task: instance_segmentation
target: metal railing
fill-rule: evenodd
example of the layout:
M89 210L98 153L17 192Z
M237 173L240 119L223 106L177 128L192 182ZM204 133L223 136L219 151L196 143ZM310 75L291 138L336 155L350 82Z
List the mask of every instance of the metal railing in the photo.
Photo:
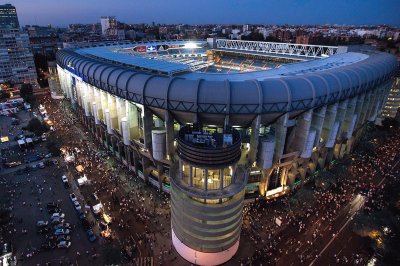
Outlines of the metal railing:
M248 51L253 52L267 54L276 54L289 56L293 56L315 58L322 58L330 56L336 54L338 51L338 47L336 46L311 45L301 44L281 43L269 42L247 41L238 40L216 39L216 48L221 49L248 52Z

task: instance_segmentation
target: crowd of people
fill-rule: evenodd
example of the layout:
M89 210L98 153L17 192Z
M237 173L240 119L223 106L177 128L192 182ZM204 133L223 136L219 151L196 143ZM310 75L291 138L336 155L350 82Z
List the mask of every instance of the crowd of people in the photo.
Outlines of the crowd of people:
M127 168L123 163L112 156L110 151L106 151L102 145L88 132L78 130L73 126L76 122L75 117L65 103L60 103L58 110L64 110L60 129L63 133L60 140L62 141L64 154L71 155L74 159L71 169L81 165L82 173L71 170L76 177L85 174L89 181L90 185L81 187L80 191L90 203L95 203L91 195L97 195L104 207L104 211L111 217L112 222L109 226L112 232L112 238L118 241L124 255L130 259L137 257L157 257L160 262L176 258L177 254L172 254L172 247L170 239L170 226L169 197L157 190L144 185L140 178Z
M351 200L360 192L365 198L365 208L384 208L381 192L384 186L383 178L396 178L400 173L396 170L391 170L400 157L400 134L396 132L390 137L377 140L375 153L357 152L350 156L345 158L336 165L331 166L328 170L336 175L336 182L328 189L316 189L311 182L294 192L281 198L253 203L244 208L243 235L251 241L255 251L252 257L243 260L243 263L277 263L283 256L301 250L301 254L297 255L298 262L312 261L317 255L317 245L323 241L324 236L334 236L337 231L334 221L349 211ZM334 261L338 263L351 263L360 264L365 263L368 257L355 251L350 258L335 253ZM306 190L312 191L312 195L295 207L300 208L295 212L290 211L292 199L296 193L305 193L299 190ZM347 167L347 171L336 171L338 167L343 167L342 163Z
M362 193L366 199L366 208L379 208L383 201L379 199L379 192L383 187L382 178L397 178L399 173L390 171L395 163L399 160L400 140L399 132L379 142L374 154L357 152L345 159L351 162L345 164L348 171L340 171L333 186L328 189L317 189L310 183L282 197L267 200L260 199L253 203L245 205L243 213L242 241L249 241L249 249L254 248L253 255L246 258L240 258L242 264L275 264L284 256L295 251L299 263L315 259L318 249L314 247L323 242L325 237L334 235L337 231L335 221L346 212L350 202L357 193ZM64 155L73 155L74 159L71 163L70 174L76 178L85 173L90 184L81 188L80 191L88 202L93 204L100 200L105 211L113 220L109 226L112 231L111 238L118 242L123 255L130 260L136 257L156 257L159 263L177 260L177 253L172 248L170 233L170 201L168 196L148 186L144 186L142 181L120 161L111 156L93 136L76 125L77 119L65 102L55 103L48 100L43 103L51 108L55 117L57 133L55 137L62 145ZM349 258L335 254L334 260L339 263L346 263L350 261L361 264L367 259L360 254L355 253ZM296 210L293 210L293 198L301 190L307 190L308 198L296 204ZM15 188L6 187L12 201L18 196L18 183ZM9 230L11 238L14 229L11 222L6 229L2 227L2 234ZM335 172L335 165L331 165L327 171ZM42 191L42 184L34 190ZM75 166L81 166L82 170L76 171ZM33 251L28 250L26 254L33 255ZM93 195L97 195L99 199L93 199Z

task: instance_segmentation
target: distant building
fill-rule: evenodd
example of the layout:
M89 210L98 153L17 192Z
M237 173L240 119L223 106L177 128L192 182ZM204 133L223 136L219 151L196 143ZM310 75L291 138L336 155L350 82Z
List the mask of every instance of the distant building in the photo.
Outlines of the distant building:
M4 5L0 5L0 29L18 29L19 27L19 23L17 15L16 8L10 4L6 4Z
M296 44L309 44L309 39L311 38L307 35L299 35L297 36L296 37Z
M101 18L101 27L102 35L108 36L117 35L117 21L115 17L116 16L104 16L102 17Z
M0 29L0 83L9 81L16 84L27 82L35 85L37 81L37 75L33 58L30 47L29 37L27 33L21 33L18 29L12 30L4 30Z
M37 85L37 75L33 58L30 48L29 34L20 31L18 19L15 7L9 4L4 5L0 5L0 83L9 82L16 84L20 84L25 82L30 83L35 86Z
M117 32L117 39L120 40L125 40L125 31L122 29L118 29Z

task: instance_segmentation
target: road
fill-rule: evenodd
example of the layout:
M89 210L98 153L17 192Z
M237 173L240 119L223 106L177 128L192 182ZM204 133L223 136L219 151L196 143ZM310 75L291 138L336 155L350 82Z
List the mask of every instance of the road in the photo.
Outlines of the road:
M360 236L359 236L352 231L353 220L350 218L339 232L323 249L319 254L319 256L312 261L309 265L327 265L330 263L336 263L335 257L334 255L342 257L351 258L352 254L360 250L361 251L365 243ZM400 169L400 160L398 160L391 169L395 171ZM377 186L381 186L385 181L385 177L382 177L378 183L377 181ZM358 212L356 210L351 218ZM360 210L363 206L361 203Z

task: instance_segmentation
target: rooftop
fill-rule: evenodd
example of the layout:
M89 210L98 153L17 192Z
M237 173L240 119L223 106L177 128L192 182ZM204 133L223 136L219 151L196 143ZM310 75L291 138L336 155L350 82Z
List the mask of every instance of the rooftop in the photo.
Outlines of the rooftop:
M193 51L196 49L204 47L208 44L204 41L166 41L164 42L157 42L126 44L94 47L77 49L76 52L82 55L146 71L154 72L158 74L163 74L169 76L173 75L183 77L189 80L206 79L212 79L216 81L231 80L263 80L267 78L274 78L282 76L292 76L321 71L349 65L363 60L369 57L368 54L355 52L340 53L316 60L312 58L299 57L286 55L270 55L273 57L277 57L307 60L307 61L285 64L277 68L270 69L237 73L219 73L201 72L184 60L174 60L167 56L158 56L163 54L160 47L170 47L166 49L172 50L178 48L185 48L186 51ZM257 55L257 51L239 51L224 49L224 50L241 54L248 54ZM199 49L200 53L204 53L205 49ZM213 49L220 51L222 49Z

